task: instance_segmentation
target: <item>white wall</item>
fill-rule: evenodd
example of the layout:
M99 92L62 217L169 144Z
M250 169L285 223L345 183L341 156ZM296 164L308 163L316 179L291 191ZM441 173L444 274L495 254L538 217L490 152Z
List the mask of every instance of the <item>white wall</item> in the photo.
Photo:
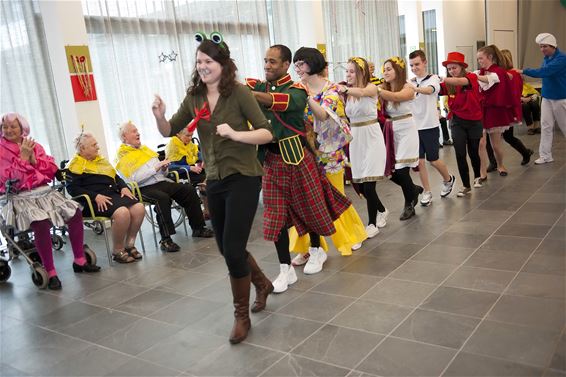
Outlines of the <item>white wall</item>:
M506 49L510 50L514 58L517 57L517 41L518 35L517 31L518 9L518 5L516 1L502 0L489 0L486 4L487 44L495 44L500 49Z
M481 0L453 0L444 2L444 15L443 20L445 33L444 34L444 45L446 54L452 51L457 51L463 53L470 68L476 68L476 55L477 51L476 44L477 41L486 41L485 24L485 3Z

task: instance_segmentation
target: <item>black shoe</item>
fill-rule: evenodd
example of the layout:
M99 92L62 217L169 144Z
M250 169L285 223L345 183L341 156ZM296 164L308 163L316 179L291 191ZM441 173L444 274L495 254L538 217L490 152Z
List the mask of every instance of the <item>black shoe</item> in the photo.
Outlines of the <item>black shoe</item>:
M424 192L424 188L422 186L416 185L415 186L415 192L414 197L412 203L413 211L414 213L414 207L418 204L419 200L419 195L420 195ZM405 208L407 208L406 206Z
M498 171L497 170L497 165L495 165L490 163L487 169L488 174L490 172Z
M180 246L178 245L170 239L160 240L160 249L165 252L176 252L180 251Z
M192 237L209 238L214 237L214 231L208 228L204 227L196 230L194 230L192 232Z
M83 265L79 265L73 262L73 271L76 273L86 272L88 273L99 272L101 268L100 266L95 265L87 263Z
M528 149L527 153L524 157L523 155L523 160L521 161L521 165L527 165L530 161L531 157L534 153L534 151L530 149Z
M48 285L47 284L48 289L53 290L60 290L62 289L62 285L57 275L53 276L54 277L49 278Z
M415 211L414 206L410 205L409 206L405 206L400 218L401 221L407 220L414 216L415 216Z
M439 144L439 148L443 149L441 148L443 148L443 144Z
M450 140L447 140L443 141L443 145L449 146L453 145L453 141L449 139Z

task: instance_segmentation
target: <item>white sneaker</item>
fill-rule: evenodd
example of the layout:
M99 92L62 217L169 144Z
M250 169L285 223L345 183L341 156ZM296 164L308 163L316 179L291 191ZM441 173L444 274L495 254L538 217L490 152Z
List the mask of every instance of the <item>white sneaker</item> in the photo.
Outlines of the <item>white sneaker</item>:
M352 244L351 250L354 251L355 251L361 248L362 247L362 243L360 242L361 243L357 243L353 245Z
M440 194L443 198L449 195L452 191L454 186L455 180L455 176L451 175L450 178L451 179L447 182L443 182L443 186Z
M384 212L378 212L376 219L376 225L378 228L382 228L386 226L387 225L386 221L389 214L389 212L386 208Z
M483 187L482 180L480 177L474 179L474 183L473 187L475 188L479 188Z
M291 285L297 281L297 277L295 272L294 267L286 264L280 264L280 273L276 279L272 283L274 288L273 293L281 293L287 290L289 285Z
M306 274L315 274L322 271L323 265L327 259L327 255L321 247L315 248L310 247L309 252L310 256L304 268L303 273Z
M294 266L300 266L306 264L309 259L310 255L308 252L304 254L298 253L293 259L291 263Z
M430 191L425 191L422 195L420 202L422 206L429 206L432 202L432 192Z
M534 164L541 165L546 163L550 163L554 161L552 157L548 158L543 157L539 157L538 159L534 161Z
M365 229L368 236L368 238L372 238L378 234L379 234L379 228L372 224L371 224L367 226L366 227Z

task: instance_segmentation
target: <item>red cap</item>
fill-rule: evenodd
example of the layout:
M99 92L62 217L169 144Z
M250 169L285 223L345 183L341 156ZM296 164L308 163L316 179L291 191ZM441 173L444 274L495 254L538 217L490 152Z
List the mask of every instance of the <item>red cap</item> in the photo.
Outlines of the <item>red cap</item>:
M442 62L442 64L445 68L449 63L454 63L459 64L466 68L468 67L468 65L465 61L465 55L459 52L449 52L446 61Z

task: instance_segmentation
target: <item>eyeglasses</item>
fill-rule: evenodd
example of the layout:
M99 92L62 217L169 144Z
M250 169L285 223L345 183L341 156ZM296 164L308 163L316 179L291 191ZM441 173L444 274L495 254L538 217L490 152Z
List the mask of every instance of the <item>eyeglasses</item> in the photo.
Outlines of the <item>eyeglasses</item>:
M306 62L302 61L297 61L294 65L295 68L297 69L301 69L304 64L305 66Z

